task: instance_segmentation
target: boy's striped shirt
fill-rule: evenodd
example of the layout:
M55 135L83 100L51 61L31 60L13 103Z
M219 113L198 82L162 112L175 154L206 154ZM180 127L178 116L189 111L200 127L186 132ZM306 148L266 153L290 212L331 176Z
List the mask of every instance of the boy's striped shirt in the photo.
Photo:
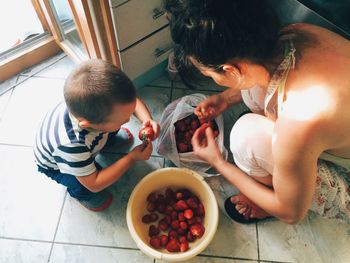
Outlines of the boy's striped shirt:
M94 162L94 158L105 145L108 138L109 133L103 132L91 131L79 128L77 119L69 113L67 109L66 105L63 101L55 107L46 115L37 132L35 145L34 146L34 153L37 164L46 169L51 169L60 170L61 173L71 174L75 176L84 176L89 175L96 171L96 168Z

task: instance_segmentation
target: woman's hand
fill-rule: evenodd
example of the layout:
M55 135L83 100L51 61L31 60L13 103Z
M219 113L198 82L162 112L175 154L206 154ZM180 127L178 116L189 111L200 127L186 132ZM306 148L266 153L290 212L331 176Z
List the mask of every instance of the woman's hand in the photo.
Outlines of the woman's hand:
M195 109L194 112L199 118L205 120L203 121L208 121L213 119L226 110L229 106L225 97L220 94L216 94L209 97L205 100L200 103Z
M215 140L214 134L212 128L208 125L203 125L197 129L193 135L191 142L193 147L193 151L195 155L207 162L213 167L219 163L220 163L225 160L224 159Z
M160 125L155 121L151 119L149 120L148 120L142 123L142 128L148 127L152 127L153 131L154 131L154 135L152 139L150 140L154 141L157 137L158 139L160 132Z

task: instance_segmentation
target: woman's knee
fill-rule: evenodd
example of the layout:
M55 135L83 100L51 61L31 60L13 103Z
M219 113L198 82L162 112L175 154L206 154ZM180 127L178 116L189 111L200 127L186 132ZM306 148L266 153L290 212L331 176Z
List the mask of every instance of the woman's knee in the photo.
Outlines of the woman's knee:
M231 131L230 138L230 148L237 166L250 175L255 176L266 176L272 173L273 165L271 143L273 128L274 125L272 121L263 116L256 114L245 114L236 122Z

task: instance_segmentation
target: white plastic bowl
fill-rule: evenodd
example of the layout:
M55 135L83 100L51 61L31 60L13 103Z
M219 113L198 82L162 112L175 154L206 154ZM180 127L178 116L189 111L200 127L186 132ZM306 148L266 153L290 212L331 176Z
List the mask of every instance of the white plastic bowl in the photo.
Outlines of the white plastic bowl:
M127 207L127 225L132 237L136 243L139 249L149 256L153 258L174 262L187 260L197 255L205 249L212 240L217 229L219 217L217 201L210 187L204 180L202 176L191 170L184 168L162 168L147 175L136 185L129 199ZM142 223L142 216L148 213L146 209L147 203L146 199L149 194L154 191L160 192L164 192L167 187L174 189L186 188L198 196L204 206L205 210L204 222L205 232L203 236L190 244L190 248L187 252L169 253L166 249L158 250L152 248L149 244L150 237L148 235L148 231L149 225Z

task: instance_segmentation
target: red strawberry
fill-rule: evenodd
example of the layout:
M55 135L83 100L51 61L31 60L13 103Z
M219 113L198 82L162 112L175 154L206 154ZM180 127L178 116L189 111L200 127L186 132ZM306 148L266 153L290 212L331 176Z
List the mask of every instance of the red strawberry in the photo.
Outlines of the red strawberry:
M188 230L187 235L186 237L189 242L192 242L196 240L196 236L192 235L193 234L189 231Z
M150 223L151 221L151 216L148 214L144 215L142 218L142 222L146 224Z
M180 200L175 203L173 208L178 211L182 211L188 208L188 207L187 203L183 200Z
M188 226L186 222L180 222L179 225L180 228L186 230Z
M178 241L175 239L171 239L166 246L166 249L170 252L178 252L180 251L180 247Z
M192 235L199 238L202 237L205 231L205 230L204 226L200 223L196 223L190 226L190 231Z
M167 245L168 241L168 236L164 234L160 236L160 242L161 246L165 247Z
M177 229L179 228L179 221L177 220L175 220L171 222L171 227L176 230Z
M192 198L188 198L186 201L186 202L190 208L195 209L198 207L198 203L195 197L190 197Z
M143 141L144 140L149 139L147 140L152 140L154 136L154 132L152 127L148 126L146 127L145 127L140 130L138 135L139 139Z
M174 230L170 230L168 233L168 238L171 239L177 239L178 235L178 233Z
M158 214L155 213L151 213L150 215L150 219L152 223L153 222L157 221L159 217Z
M148 202L147 209L149 212L154 212L156 209L157 208L155 203L149 203Z
M165 231L169 228L169 224L166 222L164 218L160 220L158 224L159 229L163 231Z
M155 193L154 192L150 193L147 197L147 201L153 203L155 203L157 199L157 197Z
M186 242L180 243L180 251L183 252L187 251L189 249L189 245L187 241Z
M188 152L188 146L184 143L180 142L177 146L178 151L179 153L183 153Z
M195 215L200 216L204 216L205 214L205 210L203 204L199 203L201 204L198 204L198 208L194 210Z
M186 129L186 123L184 121L180 120L175 123L175 128L177 131L184 132Z
M194 214L192 210L190 209L186 209L184 212L184 217L187 219L191 219L192 218Z
M158 235L160 231L159 228L154 225L151 225L149 228L149 236L152 237L152 236L156 236Z
M180 221L184 221L187 219L184 217L184 213L183 212L179 212L178 215L178 220Z
M152 238L151 236L150 243L150 244L153 248L158 249L160 248L161 244L161 240L159 236L153 236Z
M186 236L182 235L184 236L180 236L179 238L179 242L182 243L187 242L187 240Z

